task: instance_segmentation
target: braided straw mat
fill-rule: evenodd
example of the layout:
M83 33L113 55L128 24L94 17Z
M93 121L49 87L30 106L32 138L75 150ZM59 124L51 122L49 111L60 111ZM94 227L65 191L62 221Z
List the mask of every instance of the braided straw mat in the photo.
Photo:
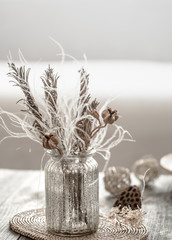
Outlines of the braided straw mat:
M10 226L12 230L23 235L31 238L35 240L68 240L72 238L74 240L105 240L103 239L110 240L119 240L117 239L124 240L144 240L147 238L148 232L145 226L143 225L142 225L138 228L128 228L124 226L122 227L114 227L113 223L102 217L101 216L99 221L100 221L98 230L97 232L90 235L88 235L80 237L63 237L52 234L51 233L47 231L46 227L45 218L45 209L38 209L34 210L31 210L19 213L14 216L10 221Z

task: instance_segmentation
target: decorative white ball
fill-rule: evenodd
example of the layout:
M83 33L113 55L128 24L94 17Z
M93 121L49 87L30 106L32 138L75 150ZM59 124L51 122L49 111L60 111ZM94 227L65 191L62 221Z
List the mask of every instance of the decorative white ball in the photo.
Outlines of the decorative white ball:
M171 153L169 154L168 154L164 156L160 159L160 164L163 169L167 171L169 172L167 173L172 173L172 153Z
M146 185L152 181L156 178L158 177L159 173L159 166L158 162L155 158L148 156L150 157L144 157L141 159L136 161L134 165L133 166L133 171L136 177L141 181L143 180L143 177L145 173L146 173L144 180ZM147 173L145 172L149 169L149 171Z
M116 195L117 195L127 187L130 186L131 182L130 176L130 172L128 168L118 167L109 167L104 173L104 179L105 189L111 193L111 194Z

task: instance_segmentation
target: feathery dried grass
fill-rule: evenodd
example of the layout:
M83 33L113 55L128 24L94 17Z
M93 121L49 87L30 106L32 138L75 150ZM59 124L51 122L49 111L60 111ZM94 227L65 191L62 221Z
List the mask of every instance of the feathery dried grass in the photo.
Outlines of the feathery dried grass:
M99 111L98 108L99 103L96 99L92 100L90 95L88 86L89 84L89 76L83 67L79 72L80 76L80 88L78 94L78 98L70 99L66 97L58 97L58 89L57 85L59 80L59 75L54 73L53 69L49 65L41 78L43 85L44 97L43 101L36 101L34 96L31 91L29 84L29 77L30 69L26 69L25 66L17 67L11 61L8 65L10 70L8 76L12 78L11 82L12 82L22 90L25 98L18 101L26 108L21 110L24 114L23 117L10 113L0 109L0 118L2 123L1 125L9 135L9 137L28 137L33 140L38 142L49 149L53 149L61 154L78 154L82 152L87 152L94 150L103 157L107 161L104 167L106 167L110 158L110 150L117 145L123 140L131 140L130 133L114 123L117 119L116 110L112 112L110 108L107 109L108 102L105 103ZM3 120L3 115L7 115L12 124L16 125L22 129L24 133L15 133L9 129ZM107 133L108 124L112 124L114 127L114 131L110 138L105 141ZM102 112L106 109L105 113Z

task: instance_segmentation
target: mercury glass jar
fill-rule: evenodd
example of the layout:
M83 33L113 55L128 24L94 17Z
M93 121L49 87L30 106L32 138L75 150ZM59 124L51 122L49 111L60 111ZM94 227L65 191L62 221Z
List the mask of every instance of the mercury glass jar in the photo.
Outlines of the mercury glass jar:
M45 182L46 204L46 219L47 229L52 232L58 235L69 236L67 235L78 236L94 233L97 230L99 221L99 207L98 184L98 165L94 158L92 153L88 154L65 156L66 155L60 156L50 151L51 155L45 167Z

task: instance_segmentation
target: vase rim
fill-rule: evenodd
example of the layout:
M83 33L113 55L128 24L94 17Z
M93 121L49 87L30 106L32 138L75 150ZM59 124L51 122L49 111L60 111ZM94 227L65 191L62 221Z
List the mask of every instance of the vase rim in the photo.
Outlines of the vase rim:
M91 151L81 152L77 152L73 154L67 154L65 151L63 155L61 155L54 149L51 150L50 148L48 151L47 149L47 153L52 156L54 157L58 157L65 158L63 157L73 158L77 158L75 157L79 158L83 158L94 155L96 152L96 150L94 149L89 150Z

